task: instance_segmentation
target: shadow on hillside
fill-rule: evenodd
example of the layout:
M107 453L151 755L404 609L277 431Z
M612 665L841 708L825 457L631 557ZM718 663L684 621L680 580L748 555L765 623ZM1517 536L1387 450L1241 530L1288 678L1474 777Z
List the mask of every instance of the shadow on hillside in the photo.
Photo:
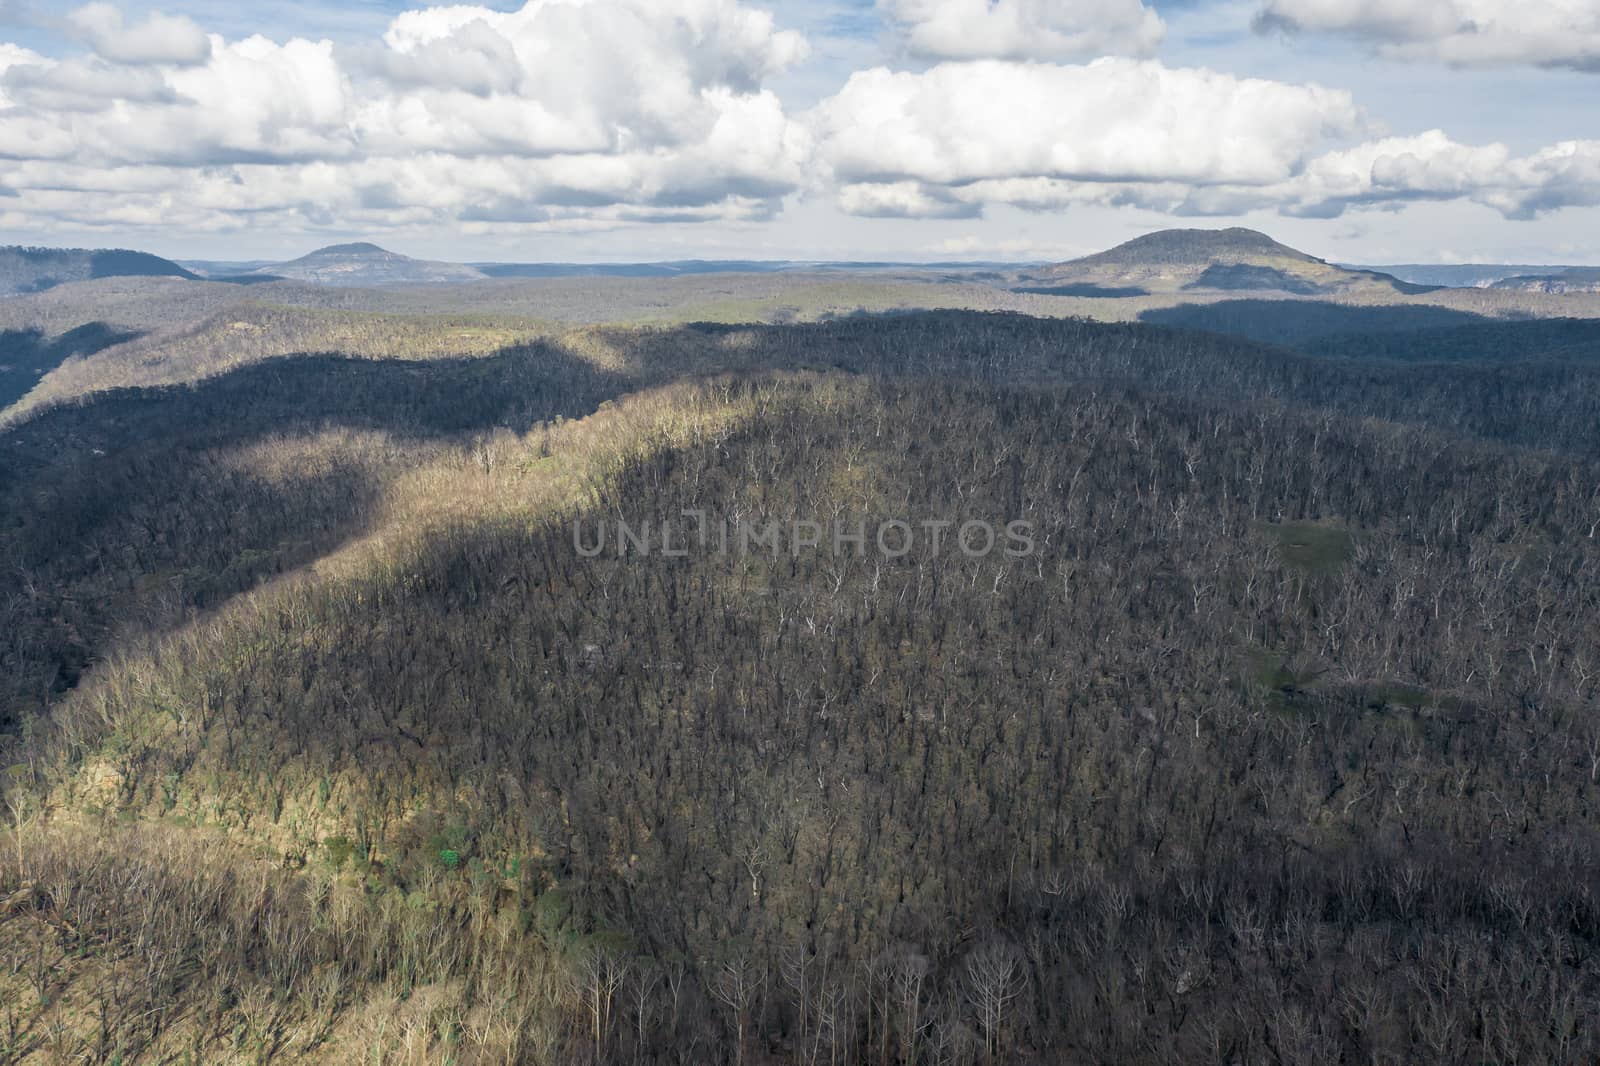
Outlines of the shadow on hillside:
M1312 301L1263 299L1259 300L1230 300L1207 304L1187 304L1142 312L1139 321L1152 324L1228 334L1268 343L1295 346L1321 337L1351 333L1375 333L1444 328L1491 321L1487 316L1436 306L1359 306Z
M1314 295L1322 290L1316 282L1279 269L1242 263L1234 264L1213 263L1192 281L1182 287L1187 290L1200 289L1231 290L1274 290L1303 295Z
M1305 354L1324 357L1405 362L1482 362L1489 363L1544 362L1591 362L1600 358L1600 319L1555 318L1511 321L1492 319L1444 328L1334 334L1308 341L1300 348Z
M388 499L387 483L426 457L429 443L451 446L501 427L518 432L557 418L582 418L623 393L683 377L780 368L1015 381L1116 370L1141 327L963 313L923 313L802 326L728 326L600 331L569 348L544 342L509 347L491 356L414 361L306 354L272 358L191 384L105 391L39 411L0 435L0 607L15 606L10 625L0 630L0 660L18 665L0 684L0 713L75 686L82 672L124 639L171 632L199 610L217 608L271 576L314 562L374 528ZM1229 343L1196 334L1186 351ZM320 432L348 433L323 445L306 439Z
M0 331L0 411L5 409L31 391L41 378L71 357L90 355L117 344L137 338L141 333L119 329L102 322L90 322L49 339L38 329Z
M160 633L182 623L194 609L214 608L272 575L315 561L371 528L384 504L386 482L408 463L396 450L503 427L520 432L542 421L585 416L632 384L549 345L512 348L490 357L411 362L305 355L270 360L191 385L110 391L48 409L0 435L0 602L20 605L14 631L0 638L0 660L17 659L17 690L62 691L121 633ZM326 431L356 434L324 448L293 442Z
M536 343L509 347L490 356L416 360L352 358L334 353L308 353L271 358L193 383L95 392L75 402L45 408L3 435L9 452L48 458L59 449L98 448L107 451L158 441L195 447L237 444L265 432L282 433L332 424L435 436L498 426L520 427L558 416L576 417L624 387L627 382L551 345Z
M106 651L116 623L133 632L165 632L196 608L214 607L271 575L315 560L373 527L389 481L428 457L428 445L457 449L479 433L589 415L607 400L646 386L708 375L802 369L1014 389L1082 382L1181 396L1226 407L1260 399L1437 428L1450 434L1588 455L1600 454L1597 371L1570 361L1533 360L1506 364L1463 363L1442 375L1434 365L1318 358L1203 331L996 313L936 311L845 318L803 326L705 324L671 329L595 329L565 340L513 346L488 357L409 361L310 354L274 358L190 385L110 391L44 410L0 436L0 605L15 621L0 627L0 662L22 662L12 694L70 687L83 666ZM1287 328L1289 315L1333 326L1388 324L1391 329L1482 318L1440 308L1349 308L1298 301L1240 301L1174 311L1210 312L1212 322L1255 313ZM273 473L262 477L243 450L259 444ZM325 430L349 434L312 448L303 439Z
M93 252L89 258L89 275L91 279L136 276L168 276L197 280L199 276L169 261L147 253L123 249L110 249Z
M382 430L403 438L430 438L503 427L519 431L549 419L582 417L633 384L545 343L510 348L490 357L414 361L354 359L332 354L310 354L271 359L192 384L111 390L45 409L0 435L0 495L71 482L73 490L45 494L58 505L56 514L41 513L37 500L29 500L26 517L46 535L34 539L39 551L70 550L97 526L97 517L129 502L120 494L137 485L108 486L137 470L148 482L157 480L144 465L162 468L204 449L242 447L268 436L285 436L331 428Z

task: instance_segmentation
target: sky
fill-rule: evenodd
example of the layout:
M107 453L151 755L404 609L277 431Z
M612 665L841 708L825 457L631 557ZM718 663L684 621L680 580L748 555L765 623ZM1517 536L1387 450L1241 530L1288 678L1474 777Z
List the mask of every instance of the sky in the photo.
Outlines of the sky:
M182 259L283 259L332 242L366 239L410 255L465 261L636 261L689 258L1042 261L1082 255L1161 227L1246 225L1335 262L1600 263L1600 0L710 0L541 0L427 7L377 0L61 4L0 0L0 242L138 248Z

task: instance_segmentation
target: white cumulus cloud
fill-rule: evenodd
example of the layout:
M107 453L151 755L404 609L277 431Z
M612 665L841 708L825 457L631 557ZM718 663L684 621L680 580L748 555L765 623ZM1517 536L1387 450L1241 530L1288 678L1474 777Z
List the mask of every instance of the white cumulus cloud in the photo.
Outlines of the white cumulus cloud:
M77 9L68 16L69 23L100 57L117 63L140 64L193 64L203 62L210 53L211 41L202 29L189 18L153 12L142 21L129 25L116 5L101 1Z
M1349 205L1369 205L1419 200L1466 199L1493 208L1510 218L1526 218L1558 208L1600 204L1600 140L1561 142L1519 158L1501 144L1474 146L1457 143L1438 129L1417 136L1385 139L1327 155L1313 162L1294 184L1284 200L1299 213L1329 215Z
M1192 214L1232 215L1263 207L1302 217L1333 218L1350 209L1391 207L1411 202L1462 200L1490 207L1510 219L1526 219L1561 208L1600 205L1600 140L1562 142L1519 157L1502 144L1470 145L1457 142L1438 129L1416 135L1382 138L1320 155L1290 180L1268 186L1249 187L1225 185L1192 190L1177 209Z
M1073 59L1108 54L1149 55L1161 43L1166 28L1160 16L1138 0L879 0L879 6L902 37L907 50L918 57L938 59Z
M1600 71L1600 3L1595 0L1535 0L1515 4L1505 0L1266 0L1257 17L1257 26L1264 30L1339 34L1365 40L1381 54L1396 59L1424 59L1462 66L1530 65Z
M1500 144L1461 144L1439 130L1397 137L1371 127L1350 92L1110 55L1077 64L1057 60L1084 49L1144 52L1160 37L1160 20L1137 0L1089 4L1032 0L879 0L915 53L944 60L915 71L860 69L806 114L792 115L772 87L806 57L807 42L743 0L529 0L512 12L471 5L408 10L363 43L207 35L185 19L153 15L134 20L99 2L70 14L78 54L51 56L0 43L0 225L14 230L146 226L186 230L430 227L579 229L661 221L755 222L771 218L793 193L819 189L853 216L968 219L999 203L1042 212L1124 204L1179 214L1233 214L1265 208L1311 218L1422 201L1471 201L1515 219L1600 203L1600 140L1569 140L1519 154ZM1525 61L1572 63L1585 46L1583 4L1554 0L1512 18L1486 0L1263 0L1280 24L1363 35L1382 47L1450 58L1477 49L1554 41L1566 50L1521 51Z
M880 69L859 73L811 115L821 158L838 184L840 207L854 215L907 218L964 218L997 203L1041 211L1085 205L1132 205L1184 215L1233 215L1264 208L1304 217L1333 217L1351 209L1390 207L1416 201L1464 200L1488 206L1509 218L1528 218L1559 208L1600 205L1600 141L1567 141L1518 157L1502 144L1463 145L1437 129L1413 136L1358 139L1367 126L1348 92L1230 76L1206 70L1168 68L1156 62L1109 58L1078 66L989 61L945 64L917 74Z
M95 3L73 12L70 23L91 52L55 60L9 45L0 52L0 184L19 193L3 205L12 226L23 216L96 224L116 221L223 229L259 220L292 225L407 225L470 220L615 224L628 221L764 218L807 180L811 137L763 84L804 57L806 41L738 0L530 0L514 12L467 5L421 9L398 15L381 38L341 49L326 40L194 37L192 22L155 15L131 24L111 4Z
M1081 185L1270 184L1287 180L1331 136L1350 134L1361 120L1348 92L1236 77L1201 69L1173 69L1152 61L1105 58L1086 65L1066 66L991 61L943 64L921 73L895 73L882 68L854 74L839 94L823 102L813 116L822 157L842 186L846 209L875 214L949 214L951 200L969 202L983 193L1034 206L1077 195L1062 190Z

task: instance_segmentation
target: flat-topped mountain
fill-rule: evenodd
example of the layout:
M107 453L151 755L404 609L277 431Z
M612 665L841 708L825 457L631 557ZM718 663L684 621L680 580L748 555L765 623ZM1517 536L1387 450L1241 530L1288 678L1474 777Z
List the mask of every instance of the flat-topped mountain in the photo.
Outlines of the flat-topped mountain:
M462 264L414 259L365 241L327 246L292 261L264 266L248 272L248 276L269 276L333 286L370 286L464 282L482 280L487 276L476 268Z
M1188 291L1234 292L1245 291L1275 292L1296 295L1351 295L1370 290L1413 292L1425 290L1385 274L1340 267L1283 244L1258 231L1238 227L1219 230L1173 229L1147 234L1100 253L1028 272L1020 277L1022 291L1082 296L1131 296Z
M64 283L122 276L166 276L195 279L196 275L174 262L148 253L121 249L72 249L9 246L0 248L0 296L44 291Z
M1107 266L1138 268L1157 266L1205 266L1213 263L1246 262L1264 258L1286 260L1304 263L1321 263L1314 257L1282 244L1264 233L1244 228L1235 227L1221 230L1191 229L1161 230L1138 237L1105 251L1074 260L1064 266L1090 267Z

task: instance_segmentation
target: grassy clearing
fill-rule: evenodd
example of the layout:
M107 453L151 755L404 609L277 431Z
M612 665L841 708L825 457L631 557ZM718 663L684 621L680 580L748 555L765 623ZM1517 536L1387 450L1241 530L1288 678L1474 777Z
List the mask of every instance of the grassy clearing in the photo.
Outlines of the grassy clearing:
M1352 531L1336 526L1315 522L1301 521L1284 523L1256 522L1255 529L1274 540L1285 563L1309 575L1319 577L1335 574L1353 557L1358 536Z

